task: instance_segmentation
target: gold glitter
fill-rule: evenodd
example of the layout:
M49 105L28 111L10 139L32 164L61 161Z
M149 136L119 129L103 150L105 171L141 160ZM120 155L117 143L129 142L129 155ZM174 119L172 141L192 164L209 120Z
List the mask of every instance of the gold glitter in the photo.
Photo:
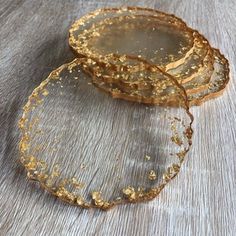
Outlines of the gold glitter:
M177 134L171 137L172 142L176 143L177 145L181 146L183 143L179 136Z
M80 167L80 169L85 169L86 165L85 167L85 164L81 164Z
M150 170L152 171L149 171L148 178L151 180L156 180L157 176L155 171L154 170Z
M146 155L145 158L145 160L149 160L148 161L152 158L150 156Z
M136 195L135 190L133 187L129 186L128 187L123 189L123 192L126 197L130 200L135 200L136 199Z
M106 209L110 207L110 204L102 199L101 194L101 192L100 192L95 191L91 193L93 201L94 201L95 206L101 207L102 209Z
M47 89L44 89L42 93L44 95L42 96L47 96L49 93Z

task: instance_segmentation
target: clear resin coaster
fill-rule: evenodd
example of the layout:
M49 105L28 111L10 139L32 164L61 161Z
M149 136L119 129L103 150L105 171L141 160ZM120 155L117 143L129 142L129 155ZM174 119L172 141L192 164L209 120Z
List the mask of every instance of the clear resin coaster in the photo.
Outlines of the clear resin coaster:
M70 36L69 39L69 43L75 52L80 55L84 55L84 47L81 48L81 44L79 41L79 36L92 28L96 28L95 25L104 21L109 23L109 20L114 18L125 17L129 16L130 17L134 17L142 15L151 17L150 19L154 18L162 21L163 22L171 24L179 27L180 28L185 28L186 24L179 18L173 15L168 14L152 9L136 7L124 7L120 8L109 8L99 9L93 12L89 13L78 20L72 25L69 31ZM192 52L192 48L185 56L187 57ZM169 64L171 68L171 63L169 63ZM176 63L176 61L172 63Z
M96 28L96 36L92 36L90 40L83 33L78 37L83 39L80 43L81 47L86 44L86 50L91 49L88 53L92 58L98 58L99 56L110 55L114 52L119 55L125 55L119 58L119 63L123 63L126 64L128 60L131 68L125 70L132 71L133 67L139 65L136 60L137 54L143 52L146 56L140 55L139 61L145 59L145 62L157 64L160 69L178 79L179 83L183 84L190 81L198 76L207 72L212 73L213 71L213 52L206 40L196 32L188 31L188 29L185 33L184 29L176 29L179 35L173 31L173 26L151 18L152 22L150 23L150 17L136 16L136 18L128 17L132 20L128 26L125 23L127 19L113 18L108 21L107 26L103 24L103 26L109 33L106 34L99 32L99 26L94 26L94 29L89 31L94 35L94 31ZM194 36L194 40L193 51L190 55L186 57L182 64L177 66L176 68L169 68L164 69L161 65L161 60L166 60L171 61L174 54L178 57L183 57L178 54L179 50L178 45L176 41L181 34L185 37L186 32ZM124 70L126 69L117 66L116 68L109 63L106 67L106 73L110 73L111 77L115 80L118 78L114 74ZM154 27L157 27L159 31L162 31L161 35L154 33L153 29L157 29ZM111 23L117 22L117 28L112 30ZM148 29L149 26L153 35L149 34L151 33L139 29ZM205 77L206 84L209 80L210 76ZM97 56L95 57L91 55L92 50ZM169 49L164 48L164 44L168 45ZM119 28L124 28L125 32L119 33L123 31ZM166 32L172 32L168 37ZM155 48L161 48L160 52ZM87 42L82 41L86 38ZM89 34L88 30L85 34ZM120 48L118 52L116 48ZM139 49L143 47L143 51ZM163 45L156 46L159 44L163 44ZM141 76L138 74L137 78ZM122 39L119 38L119 34Z
M22 133L22 138L20 144L21 161L26 169L28 178L37 182L50 193L69 203L86 208L100 208L106 210L118 204L127 203L133 203L151 200L157 196L167 183L177 175L191 144L192 131L191 126L193 118L188 108L186 93L172 77L165 77L170 87L169 92L175 94L175 107L166 106L171 102L166 96L162 101L162 106L151 106L112 98L91 85L91 77L83 72L81 63L88 63L82 59L76 59L70 63L63 65L51 73L32 93L24 107L23 115L19 123ZM163 96L162 81L156 92Z
M107 58L111 59L111 54L119 54L119 48L115 48L111 53L109 53L112 48L109 44L116 45L113 41L125 41L127 37L129 38L123 45L131 46L130 50L125 50L124 54L128 56L128 52L147 60L151 64L156 64L157 67L162 65L162 69L167 72L182 79L186 79L194 72L201 67L203 63L203 59L207 54L212 56L212 51L210 46L206 39L196 31L190 28L180 19L174 16L153 9L128 7L126 8L110 8L100 9L90 13L75 22L70 29L70 36L69 41L70 45L76 53L84 56L95 57L94 59L101 60L101 56L104 56L104 49L107 43ZM184 37L187 30L190 35L192 34L191 44L193 43L191 50L189 44L179 48L180 44L176 48L179 54L175 56L176 52L170 51L168 54L168 48L176 44L170 41L175 41L175 36L170 39L166 38L166 42L168 43L168 47L164 47L160 45L155 45L158 41L161 45L161 37L155 37L158 31L158 27L163 23L168 24L172 28L179 29L178 35ZM147 35L149 40L144 41L148 44L146 48L143 41L147 29L143 26L145 22L141 21L141 24L139 24L140 17L144 17L150 22L149 27L153 31ZM134 33L134 25L130 24L135 21L139 28L144 28L143 33L136 29L136 33L139 32L138 37L132 40L128 36L128 34L132 34L132 30ZM94 45L91 47L98 51L100 45L95 44L100 40L103 44L102 46L103 52L98 55L92 55L92 51L90 49L91 41L95 41ZM147 42L151 40L152 33L154 36L152 44L156 46L150 54L150 43ZM169 63L164 66L157 61L169 59ZM133 18L128 26L127 22L123 22L129 18ZM183 66L187 63L188 65L184 71L181 65ZM122 31L128 33L125 38ZM178 61L175 57L181 57L182 54L182 58ZM159 28L159 32L162 37L167 35L161 34ZM135 50L132 51L132 47L136 47ZM120 48L122 52L125 49ZM118 25L118 29L114 27ZM122 40L118 39L122 36ZM183 53L184 49L187 53ZM188 62L184 62L186 58ZM104 30L100 31L102 27ZM115 64L120 63L116 61ZM174 69L178 66L177 70Z
M128 16L124 16L109 18L95 24L90 29L84 30L81 34L77 34L74 30L69 42L73 49L79 54L98 61L118 65L126 66L131 65L129 61L129 57L144 61L162 67L166 67L170 68L175 67L183 63L188 56L193 52L194 40L194 31L180 25L170 23L164 19L152 16L138 15L130 15ZM127 56L126 60L122 60L122 56Z

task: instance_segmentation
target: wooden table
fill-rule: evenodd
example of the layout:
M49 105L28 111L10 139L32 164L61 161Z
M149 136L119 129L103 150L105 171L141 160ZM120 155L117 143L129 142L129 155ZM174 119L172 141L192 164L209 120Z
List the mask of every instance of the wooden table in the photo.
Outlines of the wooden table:
M236 3L232 0L221 1L217 0L208 1L154 0L115 1L87 0L54 1L28 0L1 0L0 5L0 173L0 235L172 235L235 235L236 229L236 132L236 117L235 113L236 101L236 89L234 81L236 74ZM195 117L193 146L180 174L160 195L156 200L145 204L120 206L108 212L92 210L84 210L62 203L26 180L24 171L18 161L18 151L19 131L17 127L18 120L27 97L32 91L49 73L53 69L66 62L70 61L74 57L68 46L68 30L71 23L84 14L100 7L125 5L129 4L156 8L166 12L173 13L182 18L191 26L197 29L206 36L214 47L220 48L230 62L231 70L231 80L227 89L222 97L206 103L200 107L195 107L191 109Z

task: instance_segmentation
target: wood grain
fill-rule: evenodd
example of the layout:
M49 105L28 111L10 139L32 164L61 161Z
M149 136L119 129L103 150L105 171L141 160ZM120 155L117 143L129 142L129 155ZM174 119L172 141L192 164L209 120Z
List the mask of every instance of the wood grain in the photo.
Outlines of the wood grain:
M1 0L0 6L0 132L0 235L215 235L235 235L236 229L236 190L235 186L236 174L236 117L235 113L236 103L235 99L236 91L234 80L236 73L236 6L233 0L194 1L168 0L136 0L132 1L84 0L57 1ZM108 212L81 209L69 206L59 201L26 180L24 171L18 161L18 150L19 132L17 125L22 107L31 91L48 75L51 70L66 62L71 61L74 57L68 46L68 30L71 23L82 15L101 6L135 5L153 7L176 15L183 18L191 26L197 29L206 36L214 47L220 48L229 60L231 68L231 81L223 96L200 106L191 109L195 116L193 147L180 174L161 194L159 198L149 203L134 205L121 206Z

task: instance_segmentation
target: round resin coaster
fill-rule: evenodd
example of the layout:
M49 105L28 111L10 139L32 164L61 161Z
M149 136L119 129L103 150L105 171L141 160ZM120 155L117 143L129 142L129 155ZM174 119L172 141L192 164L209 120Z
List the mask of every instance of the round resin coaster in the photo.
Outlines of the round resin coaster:
M90 29L78 36L78 42L81 46L81 49L91 58L97 58L112 59L112 53L119 56L126 55L147 61L160 66L165 66L172 62L180 61L186 53L192 49L193 45L193 33L188 31L187 28L178 27L177 25L173 25L154 17L141 16L126 16L103 20L105 21L100 22Z
M69 44L77 54L108 63L129 65L128 59L120 61L124 55L136 57L137 60L145 60L152 64L170 68L175 67L183 63L185 59L193 52L194 38L193 34L198 33L185 26L187 25L178 18L171 15L148 9L142 9L130 10L133 8L126 8L122 9L104 9L91 13L77 21L73 24L70 30Z
M198 72L201 67L212 67L213 57L212 51L207 41L198 33L186 28L179 28L163 21L159 20L159 18L143 16L127 17L113 18L94 26L93 28L78 36L78 40L81 50L84 49L84 55L89 55L89 58L100 58L106 58L106 62L109 58L109 64L111 63L122 66L127 64L131 67L140 61L144 61L149 64L153 64L170 74L183 81L189 80L189 77ZM180 50L184 49L189 51L188 53L184 53ZM114 58L119 61L114 62ZM192 45L192 39L195 44ZM185 47L181 48L184 43ZM118 57L123 54L125 56ZM136 63L134 59L137 59Z
M188 104L185 92L172 77L165 78L170 87L170 92L174 92L176 100L175 107L166 106L169 101L166 97L162 102L161 106L149 106L142 104L115 99L100 91L91 85L91 77L83 72L81 63L87 63L82 59L76 59L70 63L63 65L51 73L32 93L24 107L23 115L19 123L22 133L22 138L20 144L21 162L25 167L29 178L37 182L52 194L71 204L87 208L92 207L104 209L108 209L118 204L151 200L157 196L167 183L177 175L186 154L191 144L192 131L191 126L193 118L188 109ZM163 89L158 89L159 96L163 95Z

